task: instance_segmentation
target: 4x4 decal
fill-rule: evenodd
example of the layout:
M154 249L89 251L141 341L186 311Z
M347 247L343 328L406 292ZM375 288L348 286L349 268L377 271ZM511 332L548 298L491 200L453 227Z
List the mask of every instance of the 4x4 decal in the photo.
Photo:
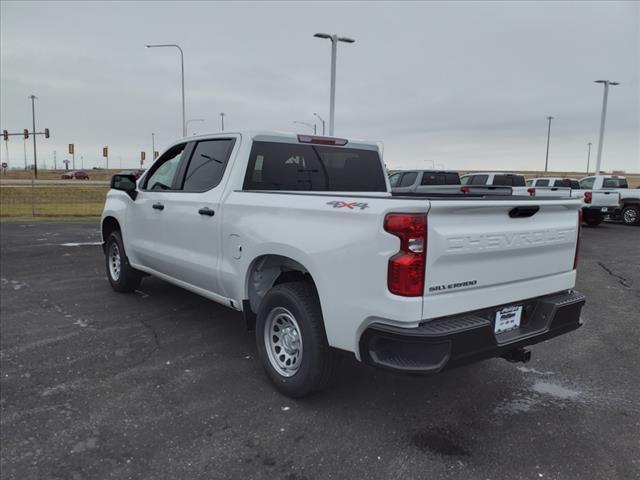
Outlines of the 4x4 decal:
M335 208L342 208L353 209L358 208L361 210L368 208L368 203L360 202L352 202L338 201L337 200L333 201L327 202L327 205L331 205Z

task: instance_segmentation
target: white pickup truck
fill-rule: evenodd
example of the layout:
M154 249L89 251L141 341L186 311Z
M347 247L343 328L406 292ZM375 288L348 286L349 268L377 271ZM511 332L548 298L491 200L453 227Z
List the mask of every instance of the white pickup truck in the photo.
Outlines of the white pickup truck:
M501 187L507 186L512 188L512 195L529 195L524 176L515 173L495 172L473 172L460 177L462 185L473 186L480 186L484 185L488 186Z
M595 175L586 177L580 180L581 189L586 190L593 190L593 196L598 191L606 192L611 195L617 194L619 197L617 206L611 213L612 218L617 219L628 225L640 225L640 189L629 189L626 177L615 175Z
M296 398L326 387L336 366L336 349L351 352L362 362L396 371L426 374L486 358L503 357L511 361L527 361L530 353L525 347L579 328L584 296L574 290L578 250L580 201L571 199L544 199L460 194L436 198L392 196L376 142L268 132L239 131L183 138L168 148L137 182L133 175L114 175L101 220L108 280L117 292L135 291L144 275L150 274L242 312L249 328L254 328L258 355L270 379L283 393Z
M474 185L468 185L462 186L458 172L453 171L435 170L409 170L392 172L389 176L389 180L392 191L395 194L436 195L441 194L443 195L465 193L470 194L493 195L512 195L512 188L508 186Z
M579 181L575 179L547 177L527 180L527 190L531 196L542 197L580 198L583 202L582 215L583 222L590 226L594 227L602 223L607 215L611 215L619 208L620 196L617 191L609 190L585 190L581 189Z
M568 198L572 196L572 191L580 189L578 180L566 178L546 177L541 178L535 178L526 180L527 191L531 196L542 197L556 197L558 196Z

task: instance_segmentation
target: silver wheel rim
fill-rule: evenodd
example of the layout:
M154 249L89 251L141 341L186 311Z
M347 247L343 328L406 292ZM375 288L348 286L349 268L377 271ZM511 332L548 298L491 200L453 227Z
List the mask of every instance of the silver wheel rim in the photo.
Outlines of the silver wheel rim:
M264 340L267 353L270 363L277 373L285 377L291 377L297 373L301 364L303 353L303 346L300 328L293 314L285 308L281 307L275 307L269 314L266 320L264 331Z
M118 245L115 242L110 245L108 255L108 259L109 271L110 275L113 280L118 281L120 276L121 270L121 258Z
M632 208L627 208L624 212L623 216L625 223L634 223L637 219L637 214L636 210Z

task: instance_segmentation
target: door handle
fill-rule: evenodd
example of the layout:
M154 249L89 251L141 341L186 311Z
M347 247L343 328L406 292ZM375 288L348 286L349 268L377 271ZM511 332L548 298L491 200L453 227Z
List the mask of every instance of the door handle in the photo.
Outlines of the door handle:
M208 208L209 207L206 207L199 209L198 212L200 215L204 215L212 217L215 213L215 211Z
M153 209L159 210L163 210L164 209L164 205L160 203L156 203L152 205Z

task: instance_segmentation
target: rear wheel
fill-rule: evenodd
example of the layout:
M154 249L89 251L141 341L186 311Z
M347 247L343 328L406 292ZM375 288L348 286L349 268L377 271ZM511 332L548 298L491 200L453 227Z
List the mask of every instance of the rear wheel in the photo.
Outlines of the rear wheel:
M587 225L592 226L594 227L599 225L604 221L604 217L602 216L586 216L584 220Z
M629 225L636 225L640 224L640 206L636 205L628 205L622 208L621 217L624 224Z
M288 396L296 398L302 397L326 387L332 379L335 368L335 355L327 342L319 300L314 286L309 282L291 282L278 285L269 290L261 302L257 316L256 333L257 351L267 374L278 390Z
M138 287L142 279L142 274L130 266L125 252L120 231L114 231L108 237L105 250L106 254L106 260L107 276L112 287L115 291L123 293L129 293L135 291Z

